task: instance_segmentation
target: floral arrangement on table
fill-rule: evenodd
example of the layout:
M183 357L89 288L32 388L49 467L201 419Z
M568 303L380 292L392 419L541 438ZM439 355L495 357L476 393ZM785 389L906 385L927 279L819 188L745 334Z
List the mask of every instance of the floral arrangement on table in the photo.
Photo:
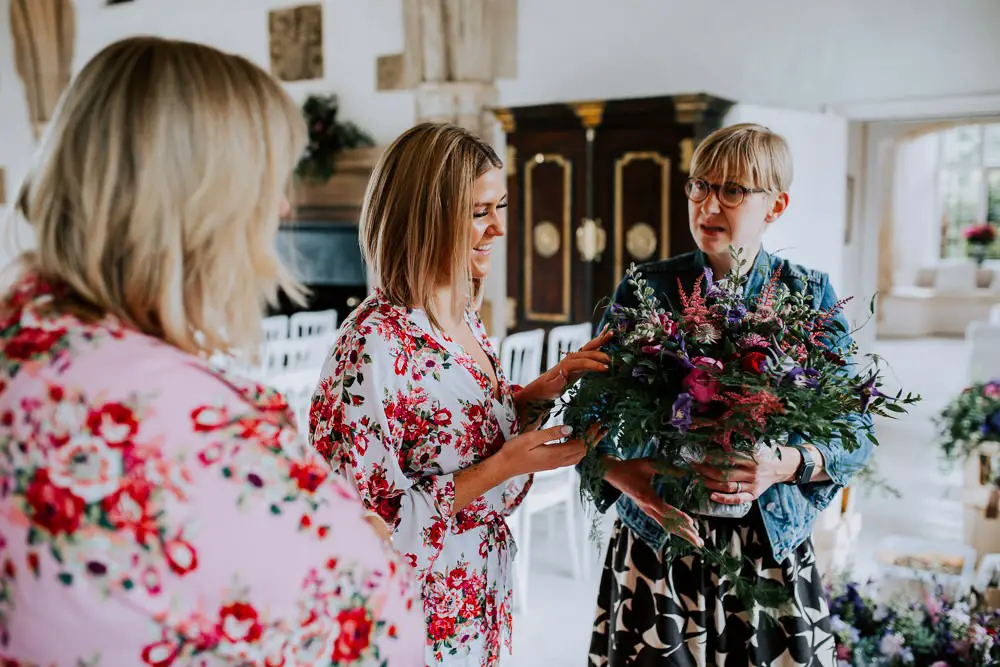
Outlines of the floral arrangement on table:
M988 253L989 246L992 245L997 238L997 229L990 222L971 224L963 229L962 234L967 243L969 255L980 265L984 262Z
M633 265L626 275L638 302L634 309L613 304L607 318L614 337L603 347L611 358L609 372L586 374L570 392L562 409L564 422L580 434L600 423L620 453L641 450L662 464L664 474L656 477L659 493L670 504L688 513L726 515L731 506L713 504L701 481L686 469L692 461L718 451L757 455L762 447L777 447L789 433L800 435L805 441L824 442L839 438L850 451L860 446L851 414L864 413L886 416L902 413L921 398L912 394L888 396L881 391L880 358L871 354L865 369L848 369L848 360L856 348L839 344L848 332L837 316L845 301L825 310L814 309L808 296L788 290L775 271L757 298L745 298L745 260L735 251L736 268L723 280L716 281L709 268L697 279L690 294L681 291L677 308L663 308ZM698 552L735 582L735 593L746 601L777 607L784 593L768 581L750 582L739 577L743 562L704 546ZM603 463L593 446L581 465L582 494L594 500L599 496L605 471ZM696 548L672 535L667 547L680 556ZM866 430L862 436L877 444L875 434Z
M985 609L973 598L952 601L938 592L919 602L876 603L864 588L854 583L829 586L830 609L832 629L837 642L836 655L839 667L978 667L1000 662L1000 611Z
M951 462L964 460L980 452L984 443L991 442L1000 443L1000 379L995 379L988 382L974 384L966 388L949 402L935 418L939 431L939 440L944 458Z
M352 122L341 122L337 120L339 105L336 95L310 95L303 104L302 109L309 133L309 141L296 169L296 174L305 181L321 182L327 180L334 174L337 156L345 149L375 145L372 137L362 130Z

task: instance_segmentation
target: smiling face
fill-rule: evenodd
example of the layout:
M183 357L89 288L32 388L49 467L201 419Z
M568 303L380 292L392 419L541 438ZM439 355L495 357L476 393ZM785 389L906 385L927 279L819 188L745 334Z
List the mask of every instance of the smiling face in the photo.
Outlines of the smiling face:
M474 209L471 236L470 259L471 276L475 280L484 280L490 270L494 239L505 235L507 199L506 181L500 168L491 168L475 181L473 192Z

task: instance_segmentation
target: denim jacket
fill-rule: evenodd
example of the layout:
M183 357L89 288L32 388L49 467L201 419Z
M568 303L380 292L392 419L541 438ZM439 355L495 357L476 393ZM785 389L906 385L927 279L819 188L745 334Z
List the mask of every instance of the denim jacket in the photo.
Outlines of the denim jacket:
M862 446L850 453L842 445L839 438L826 442L811 442L822 454L829 481L803 485L777 484L769 488L757 501L776 561L780 563L810 536L818 513L827 507L837 492L849 483L852 477L864 467L872 451L872 443L862 435L858 439ZM827 308L835 304L838 299L827 274L799 266L761 249L749 274L745 293L750 298L758 295L774 270L781 268L780 281L794 292L804 292L812 297L814 308ZM688 293L706 265L703 253L696 251L665 260L641 265L639 270L662 304L678 305L678 280ZM649 517L628 497L605 481L597 506L603 513L614 503L621 521L653 549L659 552L666 544L668 535L657 521ZM626 306L637 305L632 289L623 278L614 295L614 302ZM855 414L849 417L857 430L869 430L873 427L870 415ZM640 451L626 452L624 459L643 458L652 454L652 447L648 445ZM606 438L597 446L598 452L609 453L616 451ZM851 343L845 335L837 347L843 349ZM788 442L794 444L802 440L793 435ZM846 325L841 314L838 319Z

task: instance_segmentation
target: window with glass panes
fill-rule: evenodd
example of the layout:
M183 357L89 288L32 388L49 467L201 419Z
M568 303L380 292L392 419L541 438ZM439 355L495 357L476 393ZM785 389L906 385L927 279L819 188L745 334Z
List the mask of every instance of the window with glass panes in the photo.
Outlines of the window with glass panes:
M961 231L967 226L985 221L1000 225L1000 123L957 126L940 133L940 164L938 192L942 224L941 257L946 258L967 256L967 247ZM1000 239L989 247L989 258L1000 259Z

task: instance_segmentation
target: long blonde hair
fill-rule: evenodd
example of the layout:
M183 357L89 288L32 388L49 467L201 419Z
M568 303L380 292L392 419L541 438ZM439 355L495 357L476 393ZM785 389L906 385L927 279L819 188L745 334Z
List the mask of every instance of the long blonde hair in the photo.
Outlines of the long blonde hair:
M195 43L137 36L107 46L85 65L68 88L17 198L18 212L34 227L38 249L24 257L26 269L69 288L70 295L61 306L95 319L109 313L140 330L189 352L256 349L264 304L275 301L279 287L294 298L301 298L301 287L278 259L275 242L281 204L293 169L305 143L305 125L297 106L274 79L247 59Z
M375 277L377 285L391 302L404 306L423 309L434 326L440 328L439 313L433 298L435 288L451 284L454 312L461 312L469 298L478 298L479 286L472 280L469 263L475 180L493 168L502 168L502 162L489 144L462 128L444 123L422 123L406 131L387 148L376 165L367 189L361 215L359 232L362 252Z

